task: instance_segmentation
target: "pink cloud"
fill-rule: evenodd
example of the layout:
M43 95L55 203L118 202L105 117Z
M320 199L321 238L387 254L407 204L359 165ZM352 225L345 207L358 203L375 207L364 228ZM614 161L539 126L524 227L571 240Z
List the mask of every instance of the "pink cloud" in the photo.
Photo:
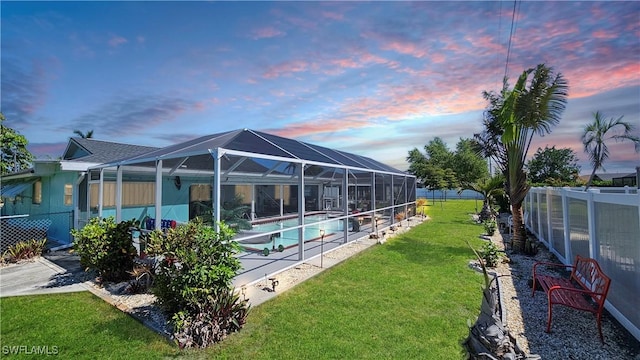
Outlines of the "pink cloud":
M404 41L400 41L396 40L382 45L382 49L394 51L403 54L412 56L418 58L424 57L427 53L426 49L416 44Z
M576 98L585 97L611 90L640 84L640 79L637 74L640 74L640 63L628 62L629 63L612 64L605 68L599 64L588 66L572 68L565 74L566 78L576 80L570 84L570 98Z
M278 64L269 68L263 73L263 77L270 79L277 78L285 75L289 75L294 73L306 71L310 68L310 64L305 61L299 60L293 60Z
M603 30L597 30L592 33L592 37L597 39L604 40L613 39L617 38L618 35L614 33Z
M363 126L356 126L359 124L346 124L342 119L332 119L334 120L323 121L322 123L318 122L304 122L286 125L283 129L271 129L270 132L280 136L292 138L298 138L306 136L336 132L340 132L347 129L359 128Z
M273 27L265 27L263 28L257 29L252 32L252 36L251 37L255 40L263 39L268 38L281 37L287 34L285 32L277 29Z
M363 66L363 64L356 61L352 59L335 59L337 60L332 60L331 62L341 68L359 68Z

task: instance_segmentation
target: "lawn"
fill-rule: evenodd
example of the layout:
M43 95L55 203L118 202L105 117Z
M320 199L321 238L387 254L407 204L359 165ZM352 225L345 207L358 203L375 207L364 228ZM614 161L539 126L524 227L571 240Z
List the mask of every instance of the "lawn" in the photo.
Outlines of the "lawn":
M179 351L162 337L89 292L70 293L0 298L0 328L1 358L19 351L23 358L34 358L34 353L56 355L60 358L87 359L107 358L112 359L145 359L164 358L173 354L179 354ZM16 350L20 345L26 348Z
M471 223L469 214L475 211L474 201L455 200L427 207L432 220L392 239L383 245L371 248L343 263L253 309L243 330L231 336L221 344L205 350L181 351L179 357L193 358L245 359L388 358L452 359L461 357L462 351L460 344L467 335L467 320L474 321L479 312L482 277L468 268L467 263L473 256L465 241L479 247L481 243L477 236L483 232L482 226ZM174 357L178 351L131 319L89 294L67 294L1 299L2 344L57 345L64 356L95 358L131 358Z

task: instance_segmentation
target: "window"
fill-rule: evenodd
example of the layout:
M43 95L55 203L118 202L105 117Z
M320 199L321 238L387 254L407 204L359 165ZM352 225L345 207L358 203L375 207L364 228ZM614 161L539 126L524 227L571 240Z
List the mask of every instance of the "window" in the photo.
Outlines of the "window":
M36 181L33 185L32 191L33 196L32 197L32 203L35 204L41 204L42 198L42 182L40 181Z
M194 184L190 186L190 202L211 201L212 191L212 186L208 184Z
M154 205L155 201L155 182L122 182L122 206L126 207ZM113 181L105 181L103 184L103 208L111 207L115 207L115 203L116 183ZM97 207L99 203L99 184L92 182L90 190L90 206L93 208Z
M73 188L72 184L65 184L64 187L64 205L67 206L72 206L73 204Z

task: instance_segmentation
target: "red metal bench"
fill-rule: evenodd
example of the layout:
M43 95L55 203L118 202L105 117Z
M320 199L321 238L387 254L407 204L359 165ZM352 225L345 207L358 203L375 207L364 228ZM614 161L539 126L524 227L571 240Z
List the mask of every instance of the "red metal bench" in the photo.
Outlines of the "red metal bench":
M570 265L542 262L535 263L533 267L533 274L532 295L534 297L537 283L544 290L548 298L548 322L546 332L550 332L551 328L552 312L552 305L557 304L567 306L578 310L587 311L596 314L598 330L601 342L604 343L601 327L601 318L604 305L610 284L610 278L604 274L596 260L589 258L584 258L578 255L576 258L574 265ZM536 272L538 265L568 268L572 269L571 274L569 278L563 278L541 274Z

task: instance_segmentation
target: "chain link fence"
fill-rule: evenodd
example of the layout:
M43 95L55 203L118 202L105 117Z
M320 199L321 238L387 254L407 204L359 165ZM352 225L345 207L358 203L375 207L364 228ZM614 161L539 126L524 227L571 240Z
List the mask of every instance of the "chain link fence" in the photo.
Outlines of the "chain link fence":
M71 238L70 231L73 225L73 211L63 212L29 215L22 215L4 216L0 217L0 253L4 253L9 247L23 241L47 239L56 245L63 245L71 243Z

